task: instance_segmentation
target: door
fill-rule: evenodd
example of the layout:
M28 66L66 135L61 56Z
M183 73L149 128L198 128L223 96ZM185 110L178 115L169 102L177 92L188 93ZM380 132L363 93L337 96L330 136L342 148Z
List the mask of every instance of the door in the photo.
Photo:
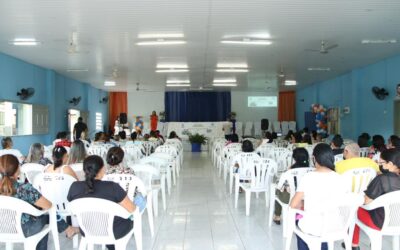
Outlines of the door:
M395 100L394 103L394 134L399 135L400 135L400 100Z

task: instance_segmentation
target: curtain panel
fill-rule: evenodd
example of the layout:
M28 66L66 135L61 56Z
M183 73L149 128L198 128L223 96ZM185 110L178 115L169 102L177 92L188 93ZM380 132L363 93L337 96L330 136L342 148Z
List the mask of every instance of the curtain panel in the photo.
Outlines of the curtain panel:
M110 92L109 95L109 125L112 130L113 130L116 118L121 114L119 113L127 113L128 109L127 108L128 103L127 102L127 92Z
M279 92L278 114L278 120L281 121L295 121L296 119L296 98L295 91L286 91L284 92Z

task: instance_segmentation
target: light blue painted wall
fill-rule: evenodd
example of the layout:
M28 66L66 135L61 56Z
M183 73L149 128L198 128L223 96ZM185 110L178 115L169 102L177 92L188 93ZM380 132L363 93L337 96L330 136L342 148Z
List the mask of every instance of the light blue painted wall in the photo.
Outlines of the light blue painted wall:
M32 143L39 142L43 143L47 145L53 141L58 131L67 130L67 111L70 107L82 110L89 111L89 130L94 132L95 126L95 113L98 112L102 113L104 122L106 126L108 115L108 104L100 104L99 101L102 97L109 95L105 91L94 88L88 84L77 81L61 75L52 70L43 68L20 60L16 58L0 53L0 99L15 101L20 101L16 94L21 88L35 87L35 95L26 102L29 103L47 105L49 109L49 133L45 135L23 136L13 136L14 147L19 149L26 155ZM73 106L67 101L77 96L81 96L82 100L77 106Z
M357 139L358 135L363 132L367 132L371 134L381 134L386 138L393 133L393 111L394 101L396 97L396 87L400 80L400 56L396 56L365 67L355 69L348 73L330 80L319 82L298 90L296 94L296 117L300 128L304 127L304 112L309 111L312 103L319 103L327 107L338 107L342 109L347 106L351 108L351 114L341 114L341 129L340 133L347 138ZM384 87L389 91L389 95L386 99L382 101L375 98L371 90L373 86Z

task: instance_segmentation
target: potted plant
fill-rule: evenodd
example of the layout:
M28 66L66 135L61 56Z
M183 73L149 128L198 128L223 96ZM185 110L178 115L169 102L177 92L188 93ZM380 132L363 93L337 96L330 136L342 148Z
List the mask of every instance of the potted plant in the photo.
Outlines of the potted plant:
M201 144L206 144L206 142L207 138L203 135L197 133L195 134L189 134L189 140L192 146L192 152L201 152Z

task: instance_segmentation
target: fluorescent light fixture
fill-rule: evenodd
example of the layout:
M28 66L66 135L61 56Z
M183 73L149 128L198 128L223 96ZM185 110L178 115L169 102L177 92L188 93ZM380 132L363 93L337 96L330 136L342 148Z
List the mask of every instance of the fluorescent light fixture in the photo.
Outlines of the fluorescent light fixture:
M310 67L309 66L308 71L329 71L332 70L328 67Z
M235 87L238 85L235 83L213 83L212 85L216 87Z
M169 84L185 84L190 83L190 80L167 80L166 83Z
M397 40L395 39L379 39L373 40L365 39L360 42L363 44L392 44L397 43Z
M182 73L187 72L190 70L186 69L158 69L157 68L156 73Z
M217 66L217 68L246 68L249 66L245 63L218 63Z
M157 68L161 68L174 69L186 69L188 68L187 64L157 64Z
M297 82L294 80L286 80L284 84L284 85L289 86L293 86L297 85Z
M104 86L116 86L116 82L114 81L105 81L104 84Z
M164 38L183 38L184 36L184 34L182 33L147 33L149 34L143 33L145 34L139 34L138 37L140 39Z
M136 45L143 46L163 45L175 45L184 44L187 42L183 40L172 40L156 39L158 40L147 41L137 42Z
M213 83L236 83L236 79L232 78L228 78L226 79L215 79L214 78Z
M16 38L8 43L16 46L35 46L40 44L40 42L33 38Z
M189 87L192 85L188 84L168 84L165 86L170 87Z
M87 72L90 70L86 69L67 69L67 72Z
M220 68L215 70L217 71L215 72L230 73L244 73L248 72L248 69L231 68L230 68Z
M234 44L251 45L269 45L273 43L269 40L263 39L253 39L245 38L241 40L222 40L221 43L226 44Z

